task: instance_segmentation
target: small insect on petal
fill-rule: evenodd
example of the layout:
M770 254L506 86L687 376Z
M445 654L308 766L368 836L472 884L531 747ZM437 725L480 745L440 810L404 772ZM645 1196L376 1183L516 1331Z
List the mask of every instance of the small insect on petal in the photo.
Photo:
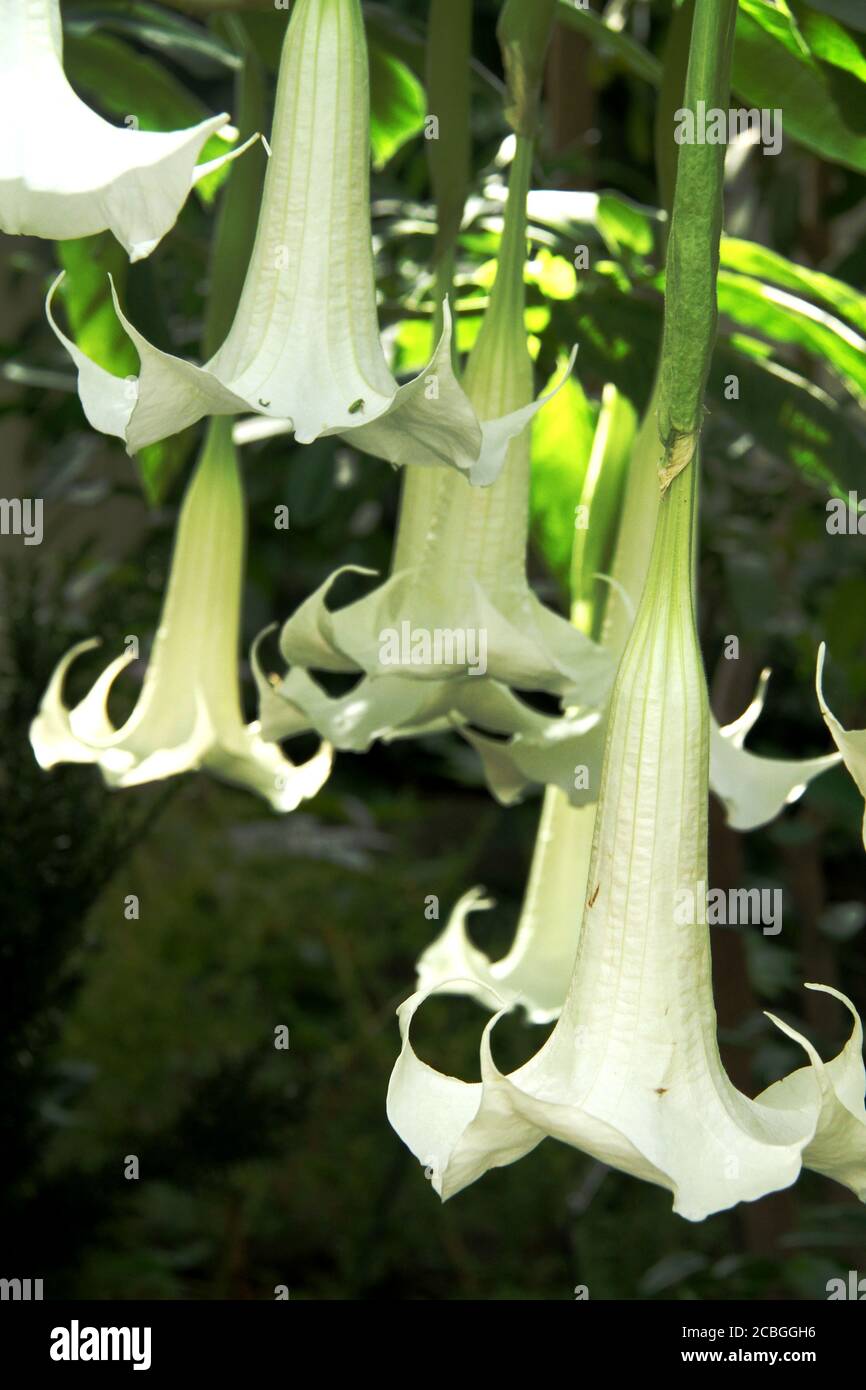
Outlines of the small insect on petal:
M364 398L359 398L351 404L348 409L348 413L352 415L362 412L364 408L365 402Z

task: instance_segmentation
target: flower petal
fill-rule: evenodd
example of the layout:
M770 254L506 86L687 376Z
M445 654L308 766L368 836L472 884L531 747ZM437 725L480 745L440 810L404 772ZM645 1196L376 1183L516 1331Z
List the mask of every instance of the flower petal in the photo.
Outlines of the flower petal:
M746 831L763 826L776 818L784 807L797 801L811 781L839 762L839 754L830 754L808 759L778 759L754 754L743 748L743 741L761 712L769 672L763 672L754 698L742 716L721 728L712 717L710 729L710 786L725 806L727 822L735 830Z
M87 107L67 81L62 67L62 37L58 0L29 0L3 5L0 17L0 123L11 135L0 154L0 231L57 239L82 237L110 229L135 261L149 254L174 224L196 178L196 160L209 137L230 120L225 112L188 129L162 133L115 127ZM208 163L218 168L234 151Z
M425 994L434 989L471 996L486 1008L496 998L496 1007L522 1007L531 1023L546 1023L559 1015L572 973L580 923L580 906L585 899L596 807L573 808L557 788L546 792L526 895L512 947L504 957L494 963L468 939L465 923L468 913L495 906L479 889L472 889L458 901L443 932L422 954L417 964L418 990Z
M866 730L847 730L843 728L827 705L823 695L823 671L826 648L823 642L819 649L816 674L816 687L819 705L825 722L847 768L862 795L866 798ZM862 830L864 846L866 846L866 813L865 811Z

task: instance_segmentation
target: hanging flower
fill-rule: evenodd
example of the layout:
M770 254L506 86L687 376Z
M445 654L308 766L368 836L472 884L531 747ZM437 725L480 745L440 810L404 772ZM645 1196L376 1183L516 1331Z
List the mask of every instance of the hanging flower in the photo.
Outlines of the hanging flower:
M299 443L350 431L353 445L396 464L452 465L477 483L488 484L500 470L508 443L538 407L529 403L503 418L480 421L454 375L451 364L450 319L432 359L420 376L399 388L387 366L378 331L369 209L369 123L368 62L359 0L297 0L284 41L276 99L272 145L256 239L235 318L224 344L202 368L155 348L127 321L114 295L117 315L140 356L140 374L129 382L97 366L62 333L51 316L51 301L61 276L49 292L49 320L77 366L79 391L86 415L95 428L123 439L130 454L177 432L206 415L229 415L249 411L289 424Z
M0 122L6 134L0 161L0 231L59 240L86 236L110 229L134 261L148 256L173 225L193 185L203 176L243 151L246 145L206 164L195 166L204 144L230 119L225 112L186 130L162 133L114 127L82 103L65 76L62 58L62 33L59 0L5 0L0 9Z
M466 723L459 730L480 756L488 786L504 806L518 802L530 787L540 785L559 786L576 806L596 797L606 726L604 716L566 709L560 720L522 718L505 738L494 738ZM809 783L840 760L838 752L810 759L782 759L754 754L743 745L763 709L770 672L763 671L752 703L738 719L722 726L710 715L710 787L723 803L729 826L743 832L768 824L802 795ZM632 447L625 501L611 576L589 575L592 580L606 578L602 645L616 664L632 627L649 560L646 530L654 524L657 506L656 466L660 453L656 422L657 396L655 392ZM586 477L593 476L595 492L603 489L609 463L617 468L616 440L611 448L608 401L603 402ZM588 777L574 777L579 768L585 768ZM573 607L576 614L582 609L573 594Z
M706 917L698 900L707 878L708 704L695 627L691 587L694 488L689 469L673 481L661 505L649 577L614 687L596 829L573 976L564 1008L548 1040L528 1063L507 1076L497 1069L490 1046L495 1017L484 1031L479 1084L444 1076L417 1058L410 1042L410 1021L426 995L416 994L399 1009L403 1046L388 1092L390 1122L426 1168L444 1200L492 1168L513 1162L550 1135L628 1173L671 1190L676 1212L692 1221L792 1184L803 1165L836 1179L866 1199L866 1119L861 1025L850 1002L830 989L855 1015L853 1036L838 1057L826 1066L808 1041L778 1019L772 1021L805 1049L809 1063L752 1100L738 1092L726 1076L718 1054Z
M424 995L440 987L443 992L470 996L485 1008L521 1007L530 1023L543 1024L559 1016L572 972L577 944L576 906L585 899L596 810L595 804L573 807L559 788L546 788L527 888L512 946L505 956L494 962L467 937L466 921L468 914L495 906L478 888L471 889L457 902L441 935L422 953L417 965L417 988Z
M375 738L403 737L467 721L498 734L539 731L555 721L521 701L514 691L546 691L579 708L580 728L587 732L596 722L612 678L612 663L597 645L534 597L526 573L529 495L529 444L525 434L511 441L506 467L491 488L478 489L453 470L408 470L390 578L359 601L333 611L327 601L333 584L347 569L339 570L302 605L282 629L279 648L290 670L275 690L338 747L361 751ZM497 277L483 325L466 371L466 391L482 421L525 416L533 378L523 319L523 261L526 193L531 165L531 141L518 140ZM358 674L361 681L345 697L330 697L309 674L315 670ZM280 737L279 699L260 671L265 733Z
M47 769L61 762L97 763L109 787L127 787L201 768L263 795L276 811L289 811L319 791L331 770L331 750L324 746L306 763L294 767L276 746L263 740L258 723L243 724L237 670L244 541L244 505L241 479L231 438L231 421L213 422L182 506L167 593L141 695L130 717L120 729L113 727L106 704L116 677L135 657L127 653L112 660L84 699L71 710L64 704L63 693L67 672L79 654L98 643L81 642L62 659L53 675L29 734L38 762ZM309 727L297 716L290 734Z
M824 700L823 691L823 671L825 656L825 643L819 647L816 676L816 686L819 704L823 718L846 766L862 795L866 798L866 730L845 730L835 718ZM866 847L866 813L864 813L862 833L864 845Z

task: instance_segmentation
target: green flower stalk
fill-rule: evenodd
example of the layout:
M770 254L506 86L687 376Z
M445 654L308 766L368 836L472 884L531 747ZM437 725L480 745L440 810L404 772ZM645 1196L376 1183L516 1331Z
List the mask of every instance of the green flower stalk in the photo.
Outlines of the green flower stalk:
M0 231L63 240L111 230L134 262L150 254L174 223L193 186L204 176L244 151L251 142L216 159L197 166L196 160L210 137L228 124L225 112L188 129L164 133L114 127L84 104L67 80L63 66L63 41L59 0L5 0L0 9L0 123L7 134L0 155Z
M455 377L451 366L450 319L430 362L418 378L399 387L387 366L378 330L369 205L369 81L367 52L359 0L296 0L283 44L269 160L257 233L236 314L223 343L203 367L154 348L124 317L115 297L116 313L141 358L138 378L120 379L95 364L50 321L78 369L78 388L86 416L94 428L122 438L131 454L209 415L234 415L248 411L292 432L299 443L309 443L323 435L349 435L354 446L397 465L450 466L480 484L490 483L500 471L509 439L523 427L526 413L481 422Z
M281 735L280 696L305 713L313 726L338 747L361 752L377 737L399 737L467 721L503 734L542 729L551 722L513 695L514 690L548 691L587 711L604 702L612 675L611 663L593 642L539 602L528 585L526 568L529 492L529 441L524 433L510 443L505 469L491 488L476 489L454 471L407 479L390 577L365 598L335 611L326 602L339 570L303 604L282 629L279 648L290 670L276 690L260 673L263 724L267 734ZM525 333L523 273L526 195L531 171L532 141L519 136L512 171L498 271L485 318L466 370L465 389L480 419L499 435L497 417L531 419L532 369ZM345 697L330 698L309 673L316 670L360 674L361 682Z
M182 505L168 587L141 694L130 717L116 730L106 710L113 683L135 657L128 652L111 661L85 698L70 711L62 698L68 670L80 653L99 644L94 641L81 642L62 659L54 673L29 733L38 763L47 769L62 762L95 763L110 787L128 787L202 768L263 796L276 811L290 811L321 788L331 769L331 750L324 746L304 764L293 766L276 745L264 741L258 723L243 724L237 667L244 554L244 498L229 420L213 421ZM291 732L301 732L307 725L298 717Z

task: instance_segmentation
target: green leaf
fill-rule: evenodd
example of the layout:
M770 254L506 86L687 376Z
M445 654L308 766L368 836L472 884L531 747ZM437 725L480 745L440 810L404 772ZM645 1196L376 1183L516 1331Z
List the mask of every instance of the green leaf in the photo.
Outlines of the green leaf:
M260 141L241 158L234 161L218 208L211 245L210 292L207 297L202 349L205 361L214 355L229 333L241 295L254 242L265 172L266 155ZM268 112L267 84L264 69L242 19L230 15L225 22L227 32L231 35L243 62L235 75L234 107L238 126L244 138L266 128Z
M861 0L809 0L810 8L828 15L852 29L866 32L866 13Z
M135 117L139 129L154 131L176 129L196 124L209 114L206 107L163 67L148 56L139 53L117 38L97 32L87 32L80 37L70 36L66 39L64 54L66 71L71 80L87 92L108 116L119 118Z
M237 69L239 61L232 48L207 29L180 15L141 0L118 0L112 5L94 3L85 5L73 11L64 11L64 32L66 36L78 38L111 31L124 35L158 51L197 75L207 75L221 68Z
M596 218L598 227L612 254L621 255L625 249L645 258L652 253L654 244L653 227L653 214L617 194L604 193L599 196Z
M754 107L783 110L784 132L824 158L862 172L866 171L866 94L859 83L851 82L844 86L842 99L835 84L810 49L791 12L762 0L739 0L732 84L736 93Z
M530 509L533 534L548 567L561 584L564 598L568 594L571 558L575 532L575 509L578 505L594 438L597 409L587 398L577 377L572 374L561 389L535 417L532 427L532 459ZM561 376L562 363L546 389L550 389Z
M739 325L776 342L798 347L820 358L840 379L860 404L866 406L866 341L845 324L824 310L784 290L740 274L720 270L718 281L718 303L720 311Z
M821 61L850 74L861 81L866 81L866 57L863 46L864 41L856 38L834 19L817 13L808 6L795 0L791 7L801 33L813 55Z
M828 306L848 321L866 336L866 296L831 276L799 265L776 252L756 243L725 236L721 244L721 264L724 268L739 272L809 297Z
M662 64L655 56L624 32L609 26L602 16L578 4L576 0L559 0L557 8L557 18L586 36L595 47L612 55L626 70L657 87L661 84Z
M60 289L72 335L80 349L102 367L118 376L137 375L138 354L118 319L111 299L109 277L113 277L120 296L124 299L129 263L126 253L111 233L91 237L57 242L57 253L66 276Z
M369 43L370 82L370 136L374 169L382 169L403 145L423 130L427 113L424 88L408 67L378 44Z
M794 468L808 481L832 495L846 498L848 490L862 484L862 461L866 444L861 413L855 409L843 410L826 392L799 374L772 361L744 355L738 348L742 338L718 341L708 386L709 406L712 416L728 412L738 428L749 433L763 450ZM739 396L733 410L725 391L732 375L739 382Z

